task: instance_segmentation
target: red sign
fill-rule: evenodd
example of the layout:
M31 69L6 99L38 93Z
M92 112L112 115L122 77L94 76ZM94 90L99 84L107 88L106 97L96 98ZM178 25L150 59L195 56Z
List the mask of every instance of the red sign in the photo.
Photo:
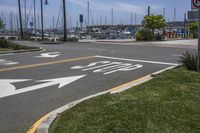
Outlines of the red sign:
M199 9L200 7L200 0L191 0L192 2L192 9Z

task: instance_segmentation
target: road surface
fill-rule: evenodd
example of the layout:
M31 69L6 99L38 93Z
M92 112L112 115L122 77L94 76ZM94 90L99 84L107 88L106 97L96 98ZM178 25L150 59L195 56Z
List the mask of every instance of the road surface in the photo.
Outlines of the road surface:
M53 45L25 42L18 42L23 44L42 47L47 50L43 51L26 53L10 54L0 54L0 133L25 133L39 118L52 111L68 103L90 95L98 93L137 79L157 71L170 67L178 63L179 57L186 49L185 48L163 47L147 45L123 45L83 43L72 43Z

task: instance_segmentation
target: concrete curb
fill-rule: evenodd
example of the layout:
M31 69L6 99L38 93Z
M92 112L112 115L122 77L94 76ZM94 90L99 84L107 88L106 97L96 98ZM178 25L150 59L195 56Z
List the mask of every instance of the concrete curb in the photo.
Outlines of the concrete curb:
M135 86L139 85L152 79L156 76L168 70L176 68L182 65L174 65L176 66L171 66L167 68L151 74L125 84L114 88L106 91L100 92L100 93L89 96L75 101L67 104L66 105L55 110L46 115L39 120L31 127L27 133L48 133L48 131L51 125L57 117L59 117L60 114L69 109L73 107L82 102L95 97L106 94L111 93L109 94L114 94L119 93L123 91L127 90Z
M14 50L10 51L0 52L0 54L6 54L17 53L30 52L32 52L41 51L46 50L41 47L39 48L34 49L22 50Z
M77 100L73 102L69 103L64 106L53 111L46 116L46 117L40 124L36 129L37 130L33 131L30 130L26 133L48 133L49 128L53 122L60 114L69 109L73 107L82 102L95 97L109 93L109 91L103 91L105 92L101 92L97 94L96 94L83 98L79 100Z

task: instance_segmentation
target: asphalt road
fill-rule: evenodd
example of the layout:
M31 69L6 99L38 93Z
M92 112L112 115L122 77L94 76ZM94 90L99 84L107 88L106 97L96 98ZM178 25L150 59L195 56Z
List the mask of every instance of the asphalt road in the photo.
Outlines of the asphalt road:
M128 82L132 81L152 73L172 66L174 63L178 63L179 57L186 49L182 48L150 46L147 45L143 46L118 45L83 43L72 43L55 45L51 45L27 42L18 42L22 44L42 47L46 49L45 51L33 52L28 53L8 54L0 55L0 129L0 133L25 133L32 125L37 120L44 115L68 103L81 98L107 90Z

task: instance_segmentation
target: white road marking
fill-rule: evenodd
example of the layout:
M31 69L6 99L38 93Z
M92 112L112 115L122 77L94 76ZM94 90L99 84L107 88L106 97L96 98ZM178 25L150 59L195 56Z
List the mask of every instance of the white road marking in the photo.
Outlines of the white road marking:
M80 71L87 71L92 70L94 74L95 73L102 73L106 75L109 74L122 71L120 72L130 71L141 68L142 67L144 66L139 64L134 65L130 63L117 62L105 61L100 61L96 62L93 62L85 66L80 65L72 67L70 68L75 70L80 69L82 70Z
M0 56L4 56L13 55L13 53L10 53L6 54L0 54Z
M120 60L126 61L137 62L146 63L155 64L166 65L170 65L175 66L179 64L173 63L162 62L154 61L140 60L133 59L119 58L114 57L100 56L96 56L94 57L106 59Z
M54 58L60 56L60 52L51 52L49 53L43 53L39 56L35 56L35 57L40 58Z
M94 50L100 52L107 52L114 53L116 51L112 50L103 49L95 48L89 48L87 49Z
M44 83L37 85L28 87L19 89L16 90L16 87L11 83L15 83L29 81L32 79L23 79L19 80L11 79L1 79L0 82L0 98L6 97L9 96L23 93L31 91L40 89L51 86L59 84L59 87L57 88L61 88L67 85L68 84L69 84L86 76L87 75L79 75L81 76L76 76L61 78L52 79L36 81L37 82L46 82L48 83Z
M117 72L124 71L130 71L141 68L144 66L142 65L139 64L135 65L126 67L122 67L122 68L111 71L104 73L105 75Z
M103 65L98 66L85 69L81 70L84 71L86 71L95 69L103 67L106 67L112 65L118 65L123 63L121 62L111 62L111 63ZM110 62L110 61L109 60L109 62Z
M180 54L173 54L170 56L179 57L184 56Z
M0 66L6 66L19 64L19 62L8 61L3 59L0 59Z

